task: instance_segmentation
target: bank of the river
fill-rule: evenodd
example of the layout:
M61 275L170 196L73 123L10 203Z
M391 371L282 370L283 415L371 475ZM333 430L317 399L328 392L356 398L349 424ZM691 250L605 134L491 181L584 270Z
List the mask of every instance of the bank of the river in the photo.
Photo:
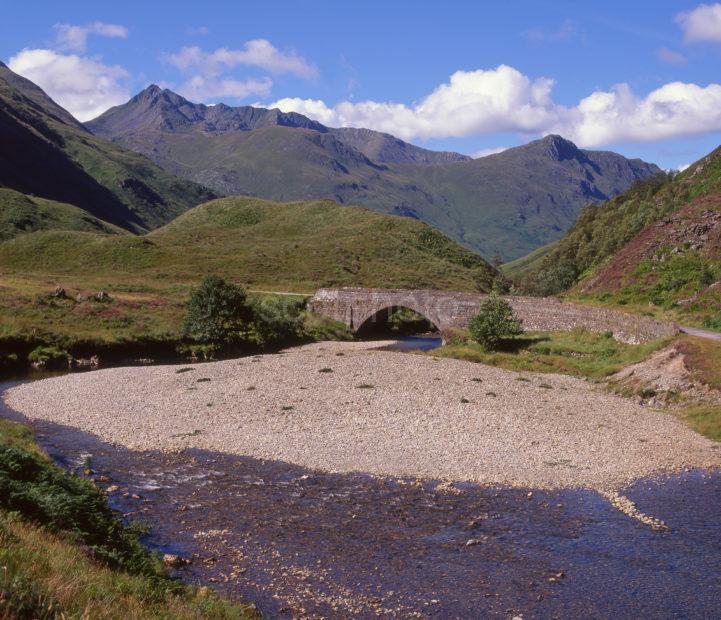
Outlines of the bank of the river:
M330 474L282 462L198 449L173 452L128 450L71 427L37 419L33 424L39 440L60 464L82 476L88 464L96 484L110 490L109 501L129 519L139 519L153 525L147 543L193 561L179 572L189 583L209 583L231 595L254 601L265 617L480 617L717 617L721 609L721 474L692 471L675 476L641 480L620 490L643 511L666 521L668 529L658 532L620 513L601 495L585 489L556 490L521 489L353 474Z
M92 482L70 475L59 469L35 443L32 431L23 424L5 419L11 417L0 401L0 618L210 618L245 619L257 616L252 606L235 604L222 600L209 590L190 587L169 576L159 557L148 552L139 542L137 530L122 524L108 505L105 494ZM8 384L0 383L0 397Z
M177 450L195 448L284 461L319 470L474 481L479 483L552 488L580 486L609 490L636 478L691 467L707 468L721 465L719 445L694 433L670 415L648 409L583 380L566 376L515 372L462 361L374 350L377 343L324 343L308 345L273 354L185 367L118 368L61 377L17 387L6 395L9 405L29 418L71 426L127 448Z

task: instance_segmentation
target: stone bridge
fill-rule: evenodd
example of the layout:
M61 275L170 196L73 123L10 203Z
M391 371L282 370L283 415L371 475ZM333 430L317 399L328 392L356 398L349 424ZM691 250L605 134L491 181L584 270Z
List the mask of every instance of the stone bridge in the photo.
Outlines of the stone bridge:
M325 288L318 290L309 302L309 309L316 313L343 322L355 333L368 322L376 321L390 310L397 308L407 308L422 315L432 322L446 340L453 328L465 327L473 316L478 313L480 305L488 295L426 290L384 289L368 288ZM676 335L680 328L674 323L604 308L561 302L554 298L542 298L515 296L507 296L515 313L523 321L524 329L530 331L565 331L580 327L595 332L611 332L617 340L629 343L639 343Z

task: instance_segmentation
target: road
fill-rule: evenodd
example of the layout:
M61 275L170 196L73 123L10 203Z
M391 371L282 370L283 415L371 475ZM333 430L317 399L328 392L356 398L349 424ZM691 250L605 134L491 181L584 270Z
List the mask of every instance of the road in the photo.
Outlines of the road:
M684 326L679 326L680 331L689 335L713 340L721 341L721 333L707 330Z

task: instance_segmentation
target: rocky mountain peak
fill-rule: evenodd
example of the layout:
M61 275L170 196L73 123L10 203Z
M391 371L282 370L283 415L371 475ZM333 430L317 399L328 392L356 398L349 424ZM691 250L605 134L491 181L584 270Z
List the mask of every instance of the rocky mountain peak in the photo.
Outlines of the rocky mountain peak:
M551 134L544 137L540 142L549 158L555 161L562 161L577 158L581 152L575 144L559 135L555 134Z

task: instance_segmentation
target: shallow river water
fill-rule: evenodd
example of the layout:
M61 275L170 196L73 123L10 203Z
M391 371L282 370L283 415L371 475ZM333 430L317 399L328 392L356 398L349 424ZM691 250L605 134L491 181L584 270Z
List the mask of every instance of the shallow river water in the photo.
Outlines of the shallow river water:
M639 481L623 491L642 511L667 522L669 530L658 532L620 513L598 494L588 490L541 491L533 489L483 488L473 484L442 485L435 482L316 472L286 463L199 450L168 454L153 451L135 452L110 445L77 429L41 422L32 424L40 442L61 465L78 473L89 458L95 479L108 477L100 486L117 485L120 490L110 495L111 504L129 519L142 519L153 527L146 543L155 548L193 559L180 573L187 581L212 584L230 596L254 601L266 617L478 617L711 618L721 616L721 474L690 471L677 476ZM0 416L19 417L0 404ZM0 384L0 393L13 383Z

